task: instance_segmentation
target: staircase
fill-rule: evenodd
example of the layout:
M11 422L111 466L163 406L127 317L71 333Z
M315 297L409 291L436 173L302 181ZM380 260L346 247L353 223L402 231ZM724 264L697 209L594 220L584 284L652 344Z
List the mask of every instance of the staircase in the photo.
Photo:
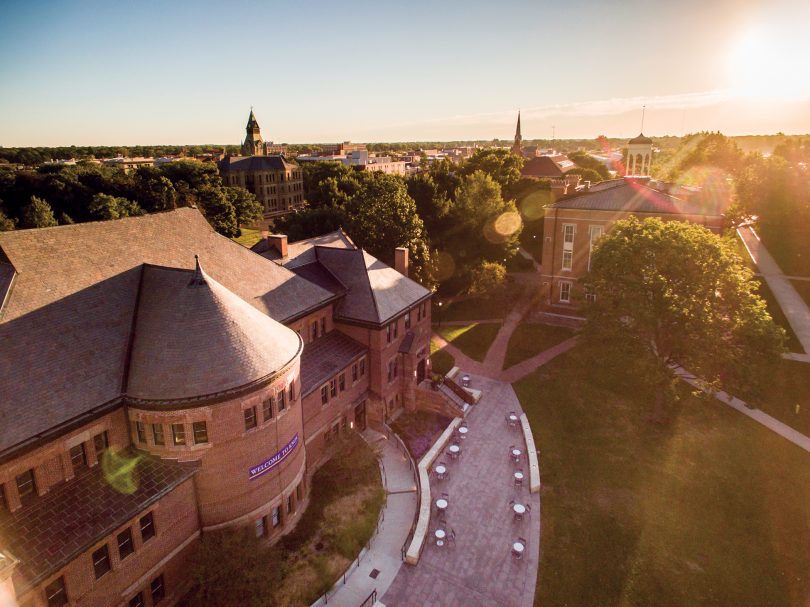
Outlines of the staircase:
M439 385L437 389L433 388L432 382L426 380L419 384L415 392L417 409L438 413L447 417L464 417L471 407L455 394L447 387L443 385Z

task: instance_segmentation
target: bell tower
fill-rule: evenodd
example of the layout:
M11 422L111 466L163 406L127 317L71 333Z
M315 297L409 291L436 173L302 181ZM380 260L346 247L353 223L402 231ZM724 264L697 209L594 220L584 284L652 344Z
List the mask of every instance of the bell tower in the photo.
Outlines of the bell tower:
M246 137L242 147L242 154L246 156L259 155L264 155L264 147L260 132L260 128L251 107L249 118L246 127Z
M641 132L636 138L629 140L625 176L649 177L651 174L652 150L653 143L652 139L643 135L644 118L645 114L646 106L642 107Z
M520 112L519 110L517 121L516 129L513 146L512 145L511 152L519 156L522 155L522 140L521 127Z

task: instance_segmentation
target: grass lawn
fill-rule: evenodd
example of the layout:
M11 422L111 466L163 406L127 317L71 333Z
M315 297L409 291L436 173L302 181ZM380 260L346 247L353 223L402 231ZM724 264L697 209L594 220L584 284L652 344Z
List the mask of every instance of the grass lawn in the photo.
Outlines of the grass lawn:
M534 356L574 335L574 331L570 328L546 325L539 323L521 323L511 335L504 364L505 369Z
M440 308L435 297L432 302L432 317L433 322L446 321L477 320L498 320L503 319L508 309L507 303L500 294L486 297L473 297L450 303L444 303Z
M446 375L455 365L455 360L453 356L439 347L435 340L431 338L431 344L430 342L432 372L441 375Z
M804 281L792 280L791 283L796 290L808 306L810 306L810 281Z
M801 344L790 326L785 315L764 278L757 277L760 282L760 286L758 290L759 295L764 299L767 305L767 310L775 322L786 330L787 337L786 346L790 352L804 352Z
M535 605L595 606L600 605L669 605L804 606L810 601L810 455L744 416L718 403L688 397L669 412L671 422L663 426L649 422L650 393L627 379L598 380L599 369L585 368L571 353L560 357L514 385L541 451L542 507L541 559Z
M490 346L494 340L501 326L501 323L474 323L469 325L459 326L450 326L434 327L434 330L448 342L452 344L472 359L479 361L483 361Z
M233 239L238 243L248 248L252 247L256 243L261 239L261 231L247 228L241 228L241 235L238 237Z
M760 398L751 399L751 404L806 435L810 437L810 364L787 360L782 360L777 371L770 379L770 384L767 394ZM800 405L797 413L795 405Z
M787 226L770 226L764 223L760 224L757 230L768 251L773 257L785 275L790 275L810 277L810 233L806 225L801 222Z
M330 588L356 557L374 533L385 498L375 452L355 433L349 433L346 439L337 444L333 457L315 473L311 485L310 502L294 530L272 546L256 537L252 526L206 533L199 546L192 571L195 587L179 604L184 607L207 605L211 607L246 605L285 607L306 607Z

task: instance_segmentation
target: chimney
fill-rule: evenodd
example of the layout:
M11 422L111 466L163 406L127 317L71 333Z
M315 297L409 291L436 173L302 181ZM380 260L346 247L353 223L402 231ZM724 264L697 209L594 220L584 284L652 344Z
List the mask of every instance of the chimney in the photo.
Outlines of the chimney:
M287 235L268 235L267 238L268 244L272 248L276 249L282 258L286 258L288 255L288 239Z
M397 247L395 250L395 270L407 277L408 275L408 258L409 252L407 248L403 247Z

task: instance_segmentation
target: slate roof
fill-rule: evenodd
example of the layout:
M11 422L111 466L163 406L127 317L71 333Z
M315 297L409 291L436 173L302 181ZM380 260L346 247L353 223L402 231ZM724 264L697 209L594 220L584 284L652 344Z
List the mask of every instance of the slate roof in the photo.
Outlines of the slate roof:
M288 248L288 255L283 261L277 249L268 244L267 239L262 239L250 249L271 260L278 261L291 270L300 265L310 264L317 261L314 250L314 246L326 246L337 248L355 249L356 247L349 237L340 229L329 233L307 239L289 243Z
M588 191L580 190L571 195L565 196L549 206L551 208L633 212L663 214L687 214L720 216L721 212L718 208L709 208L701 204L680 199L652 188L639 181L619 179L602 182L591 187Z
M287 170L297 166L287 162L282 155L253 156L227 156L222 159L219 164L220 169L227 171L251 171L274 170Z
M139 456L133 478L137 480L137 488L129 494L115 489L105 479L101 465L82 470L75 479L54 487L31 504L12 513L0 512L0 534L5 548L19 560L14 578L18 595L36 585L96 543L191 477L199 467L199 462L178 463L164 460L129 449L122 455L126 457Z
M556 157L545 155L532 158L526 161L521 171L521 175L526 177L549 178L562 176L565 170L574 168L574 164L564 156ZM562 158L571 164L563 169Z
M325 336L306 345L301 359L301 391L303 397L315 390L325 382L367 352L367 348L339 331L331 331Z
M7 259L17 273L0 320L0 452L33 439L120 399L140 282L144 264L193 270L195 254L199 254L208 276L258 310L283 324L332 300L334 294L214 232L200 212L190 207L172 211L118 220L0 233L0 258Z
M653 143L652 139L643 135L643 133L639 133L641 134L628 141L629 144L651 144Z
M143 271L141 295L138 307L126 395L131 398L150 400L182 399L217 394L251 384L280 370L297 356L301 347L300 337L292 330L270 318L235 295L199 268L195 271L148 266Z

